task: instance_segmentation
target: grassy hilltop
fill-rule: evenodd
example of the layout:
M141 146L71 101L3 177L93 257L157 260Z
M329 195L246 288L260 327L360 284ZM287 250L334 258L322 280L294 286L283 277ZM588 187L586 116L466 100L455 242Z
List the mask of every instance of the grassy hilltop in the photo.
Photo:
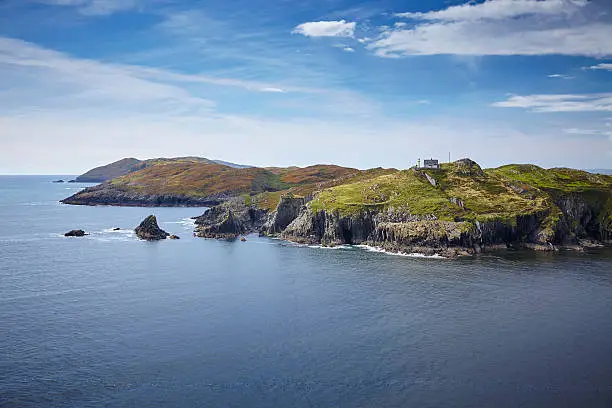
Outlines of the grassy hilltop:
M506 217L546 209L551 205L551 196L556 193L589 192L596 194L610 194L612 187L612 176L596 175L582 171L562 168L544 169L534 165L508 165L493 169L482 170L475 162L460 161L448 164L442 164L440 169L410 169L354 183L349 183L323 190L312 203L313 209L323 209L348 214L372 208L382 209L388 207L403 208L417 215L436 214L439 218L451 220L457 217L468 218L489 218ZM454 204L450 199L456 199L464 205ZM435 183L429 182L428 175Z

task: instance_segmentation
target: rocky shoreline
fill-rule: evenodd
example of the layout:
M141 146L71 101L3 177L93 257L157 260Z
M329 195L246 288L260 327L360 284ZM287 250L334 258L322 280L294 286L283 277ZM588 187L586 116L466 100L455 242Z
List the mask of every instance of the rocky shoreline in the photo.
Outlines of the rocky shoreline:
M146 194L133 191L124 191L114 186L110 183L106 182L95 186L89 187L67 198L60 201L62 204L96 206L101 205L117 206L160 207L209 207L218 205L228 198L223 196L201 197L167 194Z
M565 198L558 203L564 213L552 228L547 225L549 213L537 213L519 216L512 220L483 222L438 220L435 216L416 216L390 208L384 211L370 211L348 216L322 211L313 211L304 197L282 197L275 211L269 212L254 209L246 205L238 198L207 210L202 216L196 218L196 235L203 238L232 239L250 233L279 238L300 244L328 246L353 245L364 245L393 253L436 255L450 258L472 255L502 249L523 249L541 251L557 251L561 249L582 250L612 244L610 232L599 224L597 210L575 197L570 200Z
M184 162L152 165L127 177L121 177L83 190L61 201L66 204L160 207L209 207L202 215L195 217L195 235L202 238L233 239L252 233L279 238L302 244L327 246L364 245L396 253L417 253L450 257L472 255L505 248L551 251L562 249L582 250L612 243L612 178L564 168L545 169L532 165L510 165L484 170L471 159L462 159L435 169L411 168L404 171L373 169L366 171L322 165L301 169L231 169L224 166Z

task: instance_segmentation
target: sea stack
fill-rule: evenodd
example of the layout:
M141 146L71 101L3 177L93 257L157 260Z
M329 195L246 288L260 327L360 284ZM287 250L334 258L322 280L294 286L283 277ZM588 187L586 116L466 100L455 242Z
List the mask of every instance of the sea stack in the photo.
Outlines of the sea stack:
M64 234L64 236L69 237L82 237L86 235L87 235L83 230L77 229L79 230L72 230Z
M136 227L135 232L138 237L144 240L157 240L166 239L170 234L159 228L155 215L150 215L144 219L138 227Z

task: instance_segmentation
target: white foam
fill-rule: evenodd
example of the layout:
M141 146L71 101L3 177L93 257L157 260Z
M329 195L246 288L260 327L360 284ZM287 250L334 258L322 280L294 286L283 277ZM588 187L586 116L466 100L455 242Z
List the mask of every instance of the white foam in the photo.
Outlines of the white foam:
M328 246L318 245L304 245L310 248L322 249L341 250L353 250L355 246L347 245Z
M183 225L184 228L190 230L194 228L195 226L195 222L196 220L189 217L182 219L178 221L167 221L162 223L167 224L179 224Z
M420 253L414 253L394 252L388 251L380 247L377 247L365 245L355 245L355 247L371 252L382 253L391 255L416 258L439 259L449 259L438 254L431 255L427 255Z

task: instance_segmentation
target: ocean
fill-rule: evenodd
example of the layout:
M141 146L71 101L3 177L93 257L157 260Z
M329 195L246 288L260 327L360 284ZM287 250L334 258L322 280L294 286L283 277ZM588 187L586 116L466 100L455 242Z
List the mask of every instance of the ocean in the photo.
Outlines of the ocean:
M63 176L49 176L0 176L0 407L538 407L612 407L612 253L609 249L580 253L503 252L455 260L391 255L356 247L334 249L300 246L251 234L244 243L194 238L192 218L204 210L196 208L138 208L66 206L57 202L87 185L50 182ZM160 227L182 239L147 243L137 239L132 230L148 214L156 214ZM81 238L63 237L70 229L84 229L91 235Z

